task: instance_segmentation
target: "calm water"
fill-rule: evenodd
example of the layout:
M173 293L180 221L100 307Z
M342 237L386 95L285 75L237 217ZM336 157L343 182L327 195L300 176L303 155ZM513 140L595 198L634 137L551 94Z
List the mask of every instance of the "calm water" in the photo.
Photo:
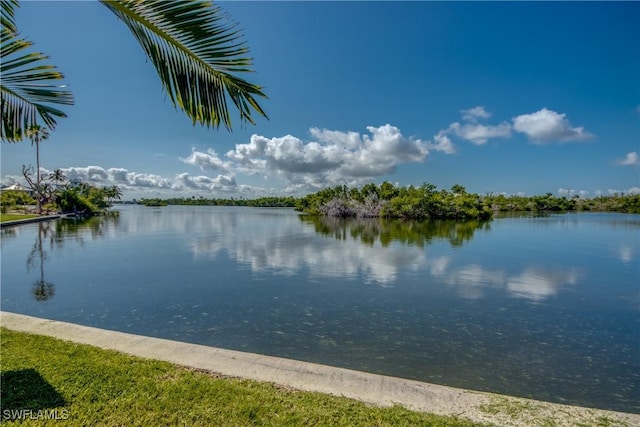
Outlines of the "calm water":
M71 219L2 229L1 310L128 332L285 357L442 384L559 402L640 413L640 216L616 214L571 214L542 217L496 219L488 223L344 221L306 218L289 209L122 206L119 219L96 218L80 223Z

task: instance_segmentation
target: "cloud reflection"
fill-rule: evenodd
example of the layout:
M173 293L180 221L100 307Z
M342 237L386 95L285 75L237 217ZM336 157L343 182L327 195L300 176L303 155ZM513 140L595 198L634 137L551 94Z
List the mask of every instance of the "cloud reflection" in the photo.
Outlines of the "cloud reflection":
M540 302L556 295L563 286L574 285L578 283L579 274L576 268L558 269L548 269L533 267L527 267L522 272L515 274L508 274L505 270L499 269L491 270L476 264L471 264L450 272L445 276L444 281L447 285L454 287L459 295L465 298L475 299L484 297L486 289L505 289L512 297L525 299L535 302Z
M523 265L520 269L488 268L478 263L456 265L457 252L441 255L428 256L426 250L434 241L447 242L455 248L462 241L470 242L479 224L471 224L467 229L458 225L450 230L444 223L427 234L411 235L404 230L396 237L392 237L388 228L355 222L342 222L335 226L329 222L320 224L305 220L287 210L251 209L239 214L236 208L217 208L214 215L210 208L196 209L174 209L170 208L151 209L144 215L127 216L126 233L149 234L178 233L195 259L216 259L225 256L256 274L266 273L290 276L305 275L309 280L336 279L359 280L384 286L392 286L404 272L423 272L433 280L451 287L462 297L472 299L484 298L491 289L506 292L513 297L539 302L554 296L564 287L577 284L579 275L575 268L549 268Z
M188 244L195 257L208 257L215 258L223 251L239 263L249 267L255 274L268 271L278 274L293 275L307 270L311 279L344 277L349 278L364 277L365 282L388 286L395 281L400 271L420 269L427 264L425 252L416 248L404 245L396 245L384 246L378 242L367 246L357 239L347 238L337 245L335 239L317 238L316 232L310 227L300 228L298 217L292 216L298 225L294 230L283 225L282 218L277 222L264 221L253 225L250 229L243 228L241 223L226 222L224 226L219 224L219 232L209 236L199 236L192 238Z

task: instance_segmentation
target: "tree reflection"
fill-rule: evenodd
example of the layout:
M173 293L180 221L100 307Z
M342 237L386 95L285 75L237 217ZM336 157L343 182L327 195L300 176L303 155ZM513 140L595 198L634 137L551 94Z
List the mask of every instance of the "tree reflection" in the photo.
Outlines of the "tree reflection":
M36 240L32 249L27 258L27 268L29 272L35 265L39 265L40 275L39 279L32 285L32 292L37 301L45 301L51 299L55 293L55 286L53 283L45 281L44 272L44 262L47 257L47 253L43 247L43 241L52 235L50 223L39 222L37 225L38 229Z
M467 221L447 220L411 220L367 218L343 218L320 216L301 215L300 220L313 225L316 232L326 236L331 236L339 240L345 240L350 237L368 245L372 245L377 241L385 247L396 241L409 245L421 247L431 244L433 240L448 240L452 246L458 247L471 240L478 229L489 230L491 221L471 220Z
M49 255L46 249L47 245L49 250L60 249L63 247L65 241L72 239L81 244L89 232L92 239L103 237L107 222L115 222L120 218L116 215L111 216L101 216L78 219L63 219L56 221L39 222L37 225L38 229L35 242L27 258L27 271L31 271L35 268L39 268L39 279L34 282L32 286L32 293L37 301L46 301L51 299L55 294L55 285L45 279L44 265Z

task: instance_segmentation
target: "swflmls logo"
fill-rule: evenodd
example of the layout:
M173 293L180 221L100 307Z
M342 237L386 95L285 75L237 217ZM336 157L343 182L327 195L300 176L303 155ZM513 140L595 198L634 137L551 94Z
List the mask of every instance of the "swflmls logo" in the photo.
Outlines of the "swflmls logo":
M2 420L65 420L69 418L69 412L67 409L39 410L22 409L16 410L10 410L6 409L2 411Z

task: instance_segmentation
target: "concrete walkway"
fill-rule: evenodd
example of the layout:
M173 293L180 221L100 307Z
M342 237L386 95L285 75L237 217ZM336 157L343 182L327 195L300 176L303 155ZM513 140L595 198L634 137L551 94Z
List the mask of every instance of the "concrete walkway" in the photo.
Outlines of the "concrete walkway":
M0 222L0 228L6 227L26 224L31 223L41 222L60 218L64 215L56 214L54 215L45 215L36 217L17 220Z
M0 311L0 325L12 330L44 335L121 352L141 357L166 361L185 366L206 370L227 376L270 382L297 389L331 394L356 399L370 404L383 406L400 405L413 410L462 417L478 422L501 426L525 426L550 425L561 426L588 425L613 425L640 426L640 415L614 412L563 405L466 390L304 362L280 358L123 333Z

